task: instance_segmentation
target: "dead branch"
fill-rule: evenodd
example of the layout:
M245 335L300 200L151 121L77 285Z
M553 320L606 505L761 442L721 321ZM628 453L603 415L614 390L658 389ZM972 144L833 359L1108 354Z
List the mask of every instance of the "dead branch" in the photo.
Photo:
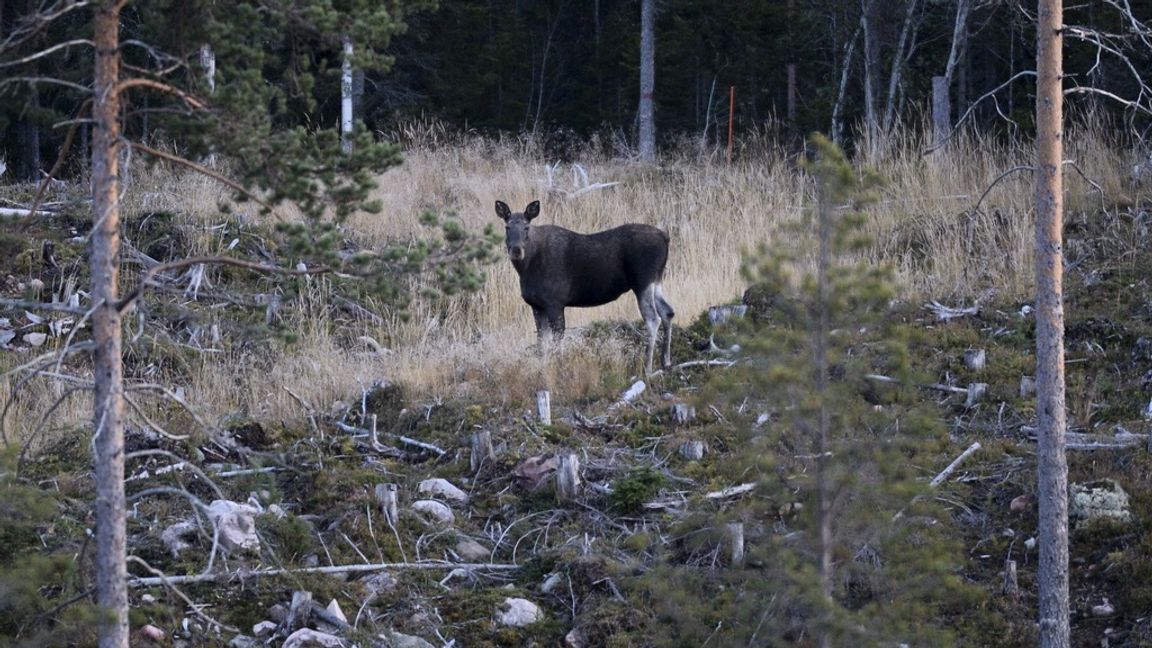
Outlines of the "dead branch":
M117 306L118 310L122 313L140 297L146 288L159 286L156 280L157 274L200 264L207 264L226 265L265 273L295 276L328 274L333 270L325 266L318 266L314 268L292 269L239 259L219 256L199 256L165 262L149 268L142 276L136 288L122 299Z
M135 577L129 577L128 583L129 587L149 587L158 585L211 582L229 582L253 578L303 574L346 574L393 570L418 570L463 569L473 571L482 571L486 570L499 571L520 569L520 565L500 563L454 563L442 561L419 562L360 564L305 568L280 568L257 570L243 570L183 576Z
M968 394L969 390L965 388L936 383L938 384L917 384L916 386L924 388L953 393ZM890 377L876 374L865 374L865 378L871 380L893 384L906 384L901 381Z
M933 488L937 487L951 475L961 463L981 448L981 444L978 441L973 443L962 453L954 460L929 483L929 486Z

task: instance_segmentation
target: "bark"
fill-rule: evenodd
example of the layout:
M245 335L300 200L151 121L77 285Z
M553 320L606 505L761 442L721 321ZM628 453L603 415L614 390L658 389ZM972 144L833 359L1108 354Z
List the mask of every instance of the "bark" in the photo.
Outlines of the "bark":
M1071 641L1069 624L1066 430L1062 282L1062 152L1062 0L1039 0L1037 32L1037 152L1035 201L1036 207L1036 334L1038 447L1037 458L1039 509L1039 618L1040 646L1048 648L1067 647Z
M126 565L124 475L124 394L123 390L121 318L118 308L119 220L119 175L120 100L115 88L120 73L119 28L121 1L110 0L97 7L94 19L95 73L92 110L94 122L92 166L93 220L91 261L93 312L94 369L94 438L96 493L96 601L108 617L99 629L99 647L104 648L126 648L128 644L128 609L126 579Z
M641 43L640 66L640 96L638 122L639 126L639 151L641 159L646 162L655 160L655 133L653 100L654 92L654 71L655 41L654 28L655 0L641 0Z

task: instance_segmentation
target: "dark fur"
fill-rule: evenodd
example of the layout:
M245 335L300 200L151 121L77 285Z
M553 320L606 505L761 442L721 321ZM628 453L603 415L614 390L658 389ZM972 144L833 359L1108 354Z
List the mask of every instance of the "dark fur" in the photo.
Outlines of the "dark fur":
M663 363L669 364L670 324L674 311L663 298L659 286L668 258L669 236L661 230L644 224L628 224L586 236L557 226L545 225L529 227L529 222L539 214L539 202L533 202L521 213L512 213L505 203L496 201L497 215L506 222L506 242L513 265L519 275L522 299L532 307L539 337L543 338L547 331L561 337L565 329L564 312L565 307L592 307L612 302L628 291L635 293L650 334L646 370L651 371L653 349L660 322L665 323L666 341Z

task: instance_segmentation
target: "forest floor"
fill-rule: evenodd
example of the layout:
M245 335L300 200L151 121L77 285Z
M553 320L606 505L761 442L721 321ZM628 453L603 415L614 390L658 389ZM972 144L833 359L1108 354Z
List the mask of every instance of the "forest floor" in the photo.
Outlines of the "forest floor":
M756 495L761 485L727 469L764 420L754 402L716 397L715 384L741 355L708 350L714 331L706 313L681 312L674 332L673 368L646 379L636 374L642 343L636 322L615 320L591 325L544 360L563 373L566 360L604 347L625 355L632 372L608 371L577 396L552 391L550 423L541 421L534 400L463 389L448 398L383 376L331 404L294 397L295 407L269 415L243 411L205 421L177 387L209 352L183 343L196 318L224 301L173 290L156 293L127 325L127 374L135 383L160 383L173 397L138 401L129 431L129 552L146 562L128 565L134 577L184 576L171 587L139 580L131 590L133 639L140 645L252 645L283 642L306 627L362 645L549 646L701 645L808 644L811 631L749 640L749 626L716 615L723 599L662 605L660 574L671 565L729 585L758 577L771 536L795 531L796 504ZM903 331L921 386L916 391L947 431L916 451L916 468L924 485L973 444L982 445L937 487L923 490L945 513L933 522L961 544L949 568L980 596L965 610L924 611L918 623L947 629L958 646L1027 646L1036 644L1035 400L1026 383L1035 370L1031 304L989 296L978 303L947 303L972 311L946 318L925 303L898 302L886 316ZM1071 520L1072 637L1076 646L1152 646L1152 347L1152 224L1144 210L1118 204L1067 217L1066 351L1070 483L1126 492L1128 517ZM86 426L52 424L45 402L82 410L88 400L69 401L73 385L42 376L14 385L27 370L8 374L5 442L13 452L3 473L5 490L31 489L50 504L0 521L0 580L35 583L34 599L0 598L21 621L0 624L4 641L65 635L84 644L85 630L69 629L68 604L82 599L91 581L92 476ZM65 300L85 285L87 215L0 220L0 298ZM69 342L62 316L19 308L2 312L8 371ZM128 214L135 250L158 260L181 257L193 236L159 214ZM248 305L224 339L247 340L223 352L247 358L294 352L288 336L260 329L266 308ZM214 499L248 504L258 539L246 547L216 546L205 512ZM745 522L748 561L732 560L728 522ZM581 484L565 498L556 472L575 456ZM46 371L84 376L91 368L79 353ZM845 374L863 401L878 409L869 377ZM247 294L268 290L254 278L226 277L216 293L244 283ZM28 556L63 556L57 568L28 573ZM776 513L764 520L740 515L750 500ZM760 452L793 453L783 436ZM985 351L983 368L964 361L976 349ZM339 328L349 315L332 312L325 325ZM762 603L764 617L795 613ZM395 519L387 517L389 492L397 494Z

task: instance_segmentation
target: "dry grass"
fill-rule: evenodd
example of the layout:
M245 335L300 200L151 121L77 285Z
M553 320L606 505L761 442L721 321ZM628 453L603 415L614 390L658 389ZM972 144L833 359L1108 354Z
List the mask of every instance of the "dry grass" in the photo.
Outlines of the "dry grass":
M762 243L804 250L810 242L803 226L812 195L806 180L784 153L769 153L730 167L687 154L653 167L592 153L580 162L592 182L616 182L617 186L568 198L577 174L570 163L558 166L549 188L546 161L530 141L458 137L432 126L402 134L409 145L403 166L382 176L377 194L386 207L381 215L358 215L348 223L350 234L368 244L421 235L418 217L423 211L454 212L472 231L497 222L492 206L498 198L518 209L536 198L543 202L541 221L588 233L626 222L650 223L669 230L673 248L663 287L684 325L709 306L739 298L745 286L740 274L741 252ZM228 356L206 356L186 387L192 400L218 417L233 412L278 416L301 411L289 390L322 410L336 400L354 398L361 386L379 378L405 382L424 395L469 396L507 403L527 403L535 388L552 387L564 402L616 386L640 368L640 351L621 342L586 341L580 329L597 320L638 318L634 301L629 296L602 308L569 310L568 323L574 334L543 359L528 351L535 337L529 309L520 300L516 275L507 261L489 267L485 289L476 295L454 298L447 304L416 304L407 323L395 317L385 325L333 332L318 308L299 312L301 340L269 363ZM868 208L868 232L876 239L872 261L894 264L903 298L910 300L938 299L968 301L994 290L1002 299L1025 299L1032 285L1031 172L1003 173L1031 163L1031 149L965 134L946 151L922 157L914 137L905 137L878 166L886 182L881 201ZM230 195L209 179L152 168L137 170L129 209L167 210L180 215L192 233L194 253L218 253L229 243L217 205ZM1114 203L1125 194L1128 170L1136 155L1107 142L1099 128L1085 127L1069 131L1068 156ZM1068 209L1099 209L1102 196L1070 168L1066 187ZM391 351L381 355L357 340L361 335L388 342ZM986 191L979 210L971 209Z

